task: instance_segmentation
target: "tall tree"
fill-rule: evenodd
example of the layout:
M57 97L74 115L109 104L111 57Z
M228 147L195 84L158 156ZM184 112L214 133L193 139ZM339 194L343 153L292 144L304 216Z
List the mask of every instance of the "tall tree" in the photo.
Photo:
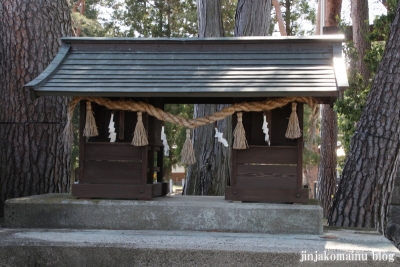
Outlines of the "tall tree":
M67 99L60 97L42 97L34 101L30 98L30 92L22 88L24 84L32 80L47 67L57 53L61 44L60 37L71 35L71 26L70 11L67 1L60 1L44 0L40 1L18 0L2 0L0 4L0 53L1 70L0 83L2 87L0 93L0 218L3 213L4 201L9 198L53 192L67 192L69 188L70 168L70 152L63 144L60 137L66 122Z
M396 10L396 15L393 21L383 57L376 74L359 122L356 128L356 132L351 142L350 152L347 156L340 184L334 199L334 203L327 220L330 225L361 227L374 227L383 232L385 228L388 204L400 158L399 150L400 146L400 119L398 115L400 111L400 68L398 52L400 48L400 4Z
M193 132L193 144L195 153L196 163L188 167L186 178L186 182L184 194L191 195L220 195L224 194L226 182L230 175L230 147L226 148L216 141L214 136L215 134L214 125L207 125L195 129ZM221 5L219 0L197 0L198 26L199 37L222 37L224 34L221 13ZM201 117L212 114L217 111L225 107L225 105L203 104L198 104L194 106L194 117ZM231 128L231 119L230 117L216 123L216 127L221 131L230 144L232 137Z
M371 43L368 37L370 32L369 21L369 12L368 1L362 0L353 0L351 3L351 16L353 28L353 40L356 51L358 56L353 69L357 71L361 76L363 80L364 87L368 82L371 73L365 61L366 52L371 49ZM350 75L357 75L353 71Z
M332 198L336 190L337 162L336 147L337 149L337 115L331 106L326 104L321 106L321 131L320 162L318 170L318 189L317 197L320 201L324 211L324 215L326 218L328 211L332 204ZM327 0L325 3L325 9L320 11L325 13L323 25L327 27L338 26L337 17L340 16L342 0Z
M267 36L269 32L270 21L271 15L271 0L257 0L253 1L239 0L236 11L235 20L235 36Z

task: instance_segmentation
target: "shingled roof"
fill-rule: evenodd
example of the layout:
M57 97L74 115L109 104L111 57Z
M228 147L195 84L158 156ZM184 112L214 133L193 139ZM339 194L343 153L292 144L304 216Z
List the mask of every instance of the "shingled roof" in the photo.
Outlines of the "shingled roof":
M349 86L342 57L342 46L343 36L330 36L298 37L252 37L230 38L198 38L176 39L154 38L62 38L63 44L57 56L44 72L24 87L31 89L33 97L45 95L79 96L130 97L262 97L305 96L337 98L339 91Z

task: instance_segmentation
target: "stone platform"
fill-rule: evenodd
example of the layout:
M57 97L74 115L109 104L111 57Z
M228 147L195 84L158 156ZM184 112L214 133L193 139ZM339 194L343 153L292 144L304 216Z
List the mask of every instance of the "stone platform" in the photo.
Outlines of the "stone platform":
M114 267L139 267L143 266L178 267L205 266L220 267L286 267L297 266L368 267L372 266L393 267L400 266L400 253L389 241L374 231L347 230L339 229L335 230L329 229L322 235L304 235L249 233L236 233L185 231L114 230L41 229L0 229L0 267L45 266L69 267L73 266L86 267L97 267L101 266Z
M323 230L322 209L317 205L268 204L262 203L234 203L227 201L222 197L200 196L183 196L179 195L162 197L149 201L118 200L77 199L67 194L48 194L7 200L5 206L4 226L8 228L45 228L58 229L62 228L79 229L139 230L202 231L262 233L273 234L300 234L321 235Z
M373 230L322 228L322 209L315 205L297 205L246 203L232 203L219 197L168 196L150 201L98 200L90 200L76 199L66 194L51 194L7 200L3 227L0 220L0 267L43 266L67 267L72 266L96 267L101 266L113 267L148 266L170 267L210 266L234 267L281 266L344 266L348 267L377 266L400 266L400 253L388 240Z

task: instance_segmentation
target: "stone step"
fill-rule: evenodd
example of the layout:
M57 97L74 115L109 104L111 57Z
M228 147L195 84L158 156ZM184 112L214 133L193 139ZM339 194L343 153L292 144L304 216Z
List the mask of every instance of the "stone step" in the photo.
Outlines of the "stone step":
M149 201L118 200L78 199L72 197L68 194L49 194L6 200L5 207L4 226L10 228L44 228L99 229L132 230L172 230L232 232L246 232L280 234L304 234L321 235L323 230L322 209L317 205L270 204L262 203L234 203L224 200L224 197L204 196L187 196L177 195L162 197Z
M164 267L177 266L220 266L224 267L291 266L347 266L351 267L376 266L400 266L400 253L389 241L374 231L333 229L327 230L322 236L305 234L301 235L252 233L237 233L182 231L117 230L40 229L10 229L2 228L0 232L0 266L14 267L29 266L47 266L68 267L73 266L94 267L105 266L109 267L154 266Z

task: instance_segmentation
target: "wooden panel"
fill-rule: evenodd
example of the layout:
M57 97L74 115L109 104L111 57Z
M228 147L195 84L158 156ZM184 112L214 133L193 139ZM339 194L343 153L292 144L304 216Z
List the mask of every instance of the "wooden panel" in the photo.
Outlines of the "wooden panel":
M153 185L153 197L158 196L164 195L163 194L163 183L156 183L154 184Z
M297 147L293 147L271 146L272 147L264 146L250 146L250 148L245 150L237 150L237 155L236 162L241 163L278 164L297 164Z
M86 138L83 135L84 130L85 126L86 116L86 101L81 100L80 103L80 117L79 136L79 180L84 183L84 169L85 165L84 154L84 146Z
M104 184L73 184L72 187L72 195L76 197L85 198L103 198L126 199L138 199L149 200L153 198L153 185L126 185Z
M141 167L141 181L140 183L144 185L145 184L147 184L147 180L148 166L148 146L142 146L142 159L143 159Z
M259 187L282 188L297 188L297 166L285 165L251 165L237 164L237 187Z
M156 172L154 164L155 160L155 157L154 146L149 146L147 147L151 149L149 151L148 149L147 163L148 161L147 168L147 172L148 170L147 177L147 184L152 184L154 179L153 174L154 176L154 172Z
M237 154L238 150L236 149L231 149L231 170L230 185L228 182L227 186L236 186L237 182L237 167L236 169L237 162Z
M137 161L141 161L142 152L140 147L133 146L129 143L105 143L94 142L90 143L85 143L85 160L124 160Z
M301 137L297 139L298 154L297 156L298 160L297 167L297 188L301 188L303 184L303 180L302 177L303 173L302 169L303 163L303 146L304 148L303 139L303 134ZM299 121L300 128L303 132L303 118L304 110L303 112L304 105L298 103L297 108L297 110Z
M157 182L160 183L163 181L163 163L163 159L164 151L162 147L161 151L157 152L157 157L156 162L158 167L157 176Z
M142 162L134 162L112 161L85 161L85 165L84 174L85 183L106 184L141 184Z
M308 189L303 189L271 188L247 188L229 187L229 186L225 188L225 199L235 201L253 201L257 202L280 203L304 203L308 202Z

